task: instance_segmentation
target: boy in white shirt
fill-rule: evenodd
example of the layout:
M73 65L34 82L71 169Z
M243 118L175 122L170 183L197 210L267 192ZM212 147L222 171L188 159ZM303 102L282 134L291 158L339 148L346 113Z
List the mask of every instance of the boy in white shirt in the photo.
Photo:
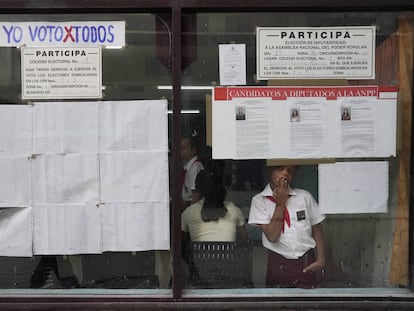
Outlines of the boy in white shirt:
M192 192L195 188L195 182L197 175L204 167L201 161L198 156L199 148L198 137L197 136L193 137L183 137L181 141L181 157L183 165L182 172L182 192L183 208L185 208L191 204L192 196Z
M268 249L268 259L266 287L295 287L310 288L319 286L318 273L325 266L324 243L321 222L326 218L320 212L316 201L308 191L300 189L291 189L290 184L298 167L294 165L270 167L270 178L269 182L263 191L252 198L248 223L258 225L262 230L262 242L264 247Z

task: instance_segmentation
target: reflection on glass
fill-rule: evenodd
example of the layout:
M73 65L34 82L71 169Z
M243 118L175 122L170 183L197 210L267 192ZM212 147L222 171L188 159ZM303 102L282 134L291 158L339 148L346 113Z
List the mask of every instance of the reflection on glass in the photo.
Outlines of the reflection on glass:
M399 19L396 13L360 13L356 12L336 13L297 13L204 13L196 14L196 24L195 28L197 40L192 42L197 46L197 54L183 70L182 77L184 86L216 85L219 80L219 44L229 43L246 44L247 76L247 86L282 85L346 85L395 85L397 64L393 55L398 55L398 45L394 39L398 34ZM256 27L301 27L370 26L377 25L375 42L377 66L375 80L325 80L321 81L273 80L256 80ZM392 234L395 220L397 187L397 173L396 166L390 165L390 199L387 213L373 214L329 214L323 222L325 263L323 267L318 267L317 286L324 287L396 287L392 281L391 261L397 259L392 253ZM238 160L225 159L222 176L227 192L226 200L230 201L240 208L246 222L250 221L249 216L252 206L252 198L263 190L268 180L266 160L260 159ZM183 132L190 132L196 130L205 137L209 137L211 129L211 92L200 90L196 92L183 92L183 109L199 109L200 115L186 115L183 119ZM247 228L251 248L249 252L252 259L252 286L259 288L267 287L266 278L268 260L268 247L263 246L261 227L255 224L248 224ZM318 198L318 182L317 165L301 165L291 187L308 190L317 202ZM200 253L197 245L197 249L187 248L191 252L189 256L195 260ZM292 122L298 122L300 118L300 111L291 111ZM211 268L219 270L214 260L215 250L211 250ZM225 284L204 284L200 287L208 287L223 288ZM294 282L288 285L267 284L272 287L281 286L298 286ZM306 259L305 267L318 258L316 253L316 259ZM302 213L290 216L298 218L308 217ZM229 287L238 287L233 283L226 281ZM234 121L237 111L231 111ZM189 274L194 273L190 262ZM398 164L398 157L390 161ZM245 267L240 275L250 269ZM215 142L207 141L214 148ZM205 256L210 254L203 249ZM191 288L192 282L185 285ZM186 15L189 19L191 14Z
M149 218L152 212L158 208L154 202L134 202L133 206L125 203L143 194L138 188L120 194L121 185L132 184L131 175L141 180L140 174L158 174L156 167L150 168L137 161L138 152L152 144L152 163L157 159L167 163L167 107L161 106L167 103L158 99L171 99L171 90L158 90L157 85L172 85L170 69L164 62L163 55L170 55L169 47L160 43L160 38L171 36L168 23L163 23L168 17L149 14L84 14L24 15L2 15L2 22L20 23L77 21L81 22L100 21L116 21L125 22L125 47L102 47L102 98L92 99L82 103L74 100L47 99L57 103L48 105L41 98L36 105L51 109L32 125L29 119L21 116L17 124L30 124L26 127L35 130L36 144L45 148L50 152L37 152L37 158L45 167L32 165L40 177L31 181L35 189L48 189L37 193L46 203L42 206L30 206L30 200L24 204L18 204L25 198L22 179L7 178L11 176L32 176L29 168L23 173L24 167L8 160L9 170L2 169L1 179L5 180L0 207L0 288L5 289L82 289L86 288L107 289L152 289L169 288L171 276L169 250L169 226L154 226L153 231L139 232L142 222L151 223L151 219L133 218L139 212ZM0 50L0 62L2 66L0 81L2 107L32 108L21 98L20 59L20 49L3 47ZM3 140L0 161L2 168L6 167L6 156L30 160L30 152L23 152L17 146L28 141L24 126L13 127L3 132L11 139ZM102 168L100 173L105 180L107 193L120 196L110 204L100 201L95 207L93 195L80 205L70 202L86 189L98 191L96 167ZM155 100L160 103L155 110L143 105L134 110L143 111L148 108L144 118L158 127L153 136L140 127L145 122L129 109L124 110L126 101ZM158 185L158 195L168 204L168 180L166 164L162 174L165 178L162 183L152 183ZM76 154L89 149L89 162L79 161L77 165L67 166L68 160L76 158ZM144 248L140 245L122 247L135 236L143 237L152 246ZM116 251L101 251L103 243L102 237L106 231L115 233L105 237ZM73 116L68 108L65 113L57 115L55 109L70 107L81 109ZM125 226L123 233L115 227L124 221L121 214L129 216L129 226ZM3 197L12 198L5 189L14 194L16 204L7 205ZM152 236L163 237L165 247L158 247ZM44 217L41 227L32 225L35 217ZM61 150L54 161L49 161L51 150ZM115 154L124 159L122 164L115 166ZM98 120L98 112L108 112L105 119ZM169 211L163 208L163 219L169 220ZM113 213L103 221L103 214L109 210ZM98 128L105 134L99 138L95 135ZM116 104L116 111L109 109L106 104ZM65 232L65 236L43 232ZM50 205L61 199L67 203ZM161 117L155 118L149 116L154 112ZM50 135L50 128L55 129L56 135ZM124 163L132 163L126 171ZM123 154L121 149L125 147L129 150ZM149 177L145 182L152 187ZM72 150L83 145L82 150ZM34 246L33 241L42 241ZM101 152L98 157L97 145ZM50 174L57 178L51 180ZM81 177L82 183L76 182ZM121 236L128 231L129 235Z

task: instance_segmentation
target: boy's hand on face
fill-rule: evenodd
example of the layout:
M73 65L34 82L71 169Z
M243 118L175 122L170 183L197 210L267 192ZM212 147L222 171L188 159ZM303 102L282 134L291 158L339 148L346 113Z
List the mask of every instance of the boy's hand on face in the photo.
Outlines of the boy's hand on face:
M285 178L279 178L276 182L275 186L273 190L273 196L278 206L285 206L288 198L289 196L289 184L287 179Z

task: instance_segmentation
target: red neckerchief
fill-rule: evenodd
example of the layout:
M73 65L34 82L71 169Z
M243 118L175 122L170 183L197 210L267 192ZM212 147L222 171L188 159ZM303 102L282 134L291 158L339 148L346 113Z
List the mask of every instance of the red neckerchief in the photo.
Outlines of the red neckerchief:
M282 233L284 233L284 228L285 222L289 228L290 226L290 218L289 213L286 207L284 207L284 216L283 214L284 221L282 225ZM275 203L277 203L276 202L273 196L266 196L266 198Z

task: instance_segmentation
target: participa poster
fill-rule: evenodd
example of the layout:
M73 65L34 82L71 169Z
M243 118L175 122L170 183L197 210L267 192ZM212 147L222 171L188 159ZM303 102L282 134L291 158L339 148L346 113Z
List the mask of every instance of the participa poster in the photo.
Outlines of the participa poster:
M257 27L257 80L278 79L375 79L375 44L376 30L375 26L343 26L339 27Z
M364 157L387 157L396 155L396 126L397 92L396 87L390 86L288 87L272 87L219 87L214 89L212 111L212 131L213 157L217 159L260 159L283 158L297 159L304 158L341 158Z
M167 102L163 100L90 103L92 102L69 102L35 103L16 111L14 106L5 105L0 106L7 115L16 117L2 120L11 127L21 122L31 135L19 134L9 131L3 131L4 141L17 142L3 145L6 152L0 153L1 180L0 195L0 221L3 225L0 240L0 256L25 256L49 254L66 254L99 253L105 251L137 251L157 249L169 249L169 216ZM28 242L17 246L13 239L6 241L2 238L18 231ZM22 140L9 138L22 136ZM19 146L26 141L29 146Z
M101 46L96 47L83 47L79 48L61 47L22 47L21 52L22 99L35 99L92 98L102 98L102 85Z

